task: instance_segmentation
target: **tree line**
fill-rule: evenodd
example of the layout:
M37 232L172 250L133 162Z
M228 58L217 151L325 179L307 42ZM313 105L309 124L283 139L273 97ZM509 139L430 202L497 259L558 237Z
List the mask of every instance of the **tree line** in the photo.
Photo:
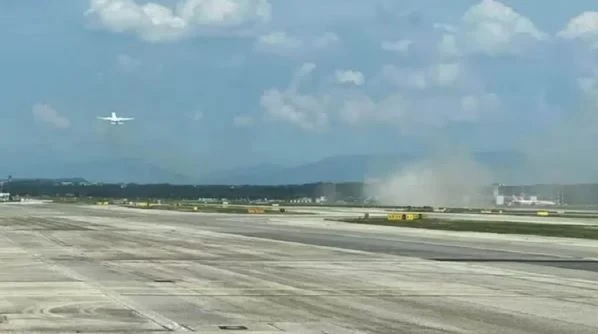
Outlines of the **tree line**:
M364 184L359 182L335 183L315 183L296 185L279 185L275 186L253 185L185 185L163 184L91 184L84 181L28 180L13 180L2 185L2 191L9 192L13 195L38 197L45 196L144 199L154 198L159 199L181 199L196 200L200 198L206 198L236 200L275 200L286 201L301 198L317 198L323 196L331 202L344 201L351 203L362 203L368 199L363 192ZM598 184L556 185L547 184L522 186L513 185L500 187L500 194L507 196L517 195L536 196L541 199L554 200L564 204L579 205L598 205ZM488 186L488 195L492 189Z
M4 183L4 191L9 192L13 195L38 197L45 196L68 197L126 198L130 199L141 198L182 199L190 199L207 198L237 200L260 200L267 199L284 201L301 198L317 198L323 196L330 200L339 200L358 201L363 199L362 192L363 185L359 183L318 183L295 185L262 186L258 185L184 185L162 184L97 184L62 182L55 182L44 180L24 180Z

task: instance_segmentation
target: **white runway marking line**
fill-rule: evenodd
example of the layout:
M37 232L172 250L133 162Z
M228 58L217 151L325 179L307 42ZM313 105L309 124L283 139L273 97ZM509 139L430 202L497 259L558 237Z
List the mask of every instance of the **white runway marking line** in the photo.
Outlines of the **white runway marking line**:
M67 277L84 283L92 287L114 302L124 307L137 313L158 325L170 331L189 331L186 327L182 326L176 322L148 309L144 308L128 299L103 287L86 276L80 274L64 266L62 266L40 254L33 254L24 249L31 257L42 262L55 271L61 273ZM40 233L40 237L46 237ZM51 242L54 242L50 239Z

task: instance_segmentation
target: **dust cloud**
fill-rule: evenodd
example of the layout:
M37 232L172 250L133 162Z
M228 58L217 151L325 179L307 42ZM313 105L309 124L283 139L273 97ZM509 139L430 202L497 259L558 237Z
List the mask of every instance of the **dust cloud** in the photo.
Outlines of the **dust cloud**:
M423 206L446 207L454 206L471 207L488 205L488 187L493 181L492 173L486 168L475 161L470 154L462 150L451 150L449 151L439 152L426 159L413 163L386 177L376 182L368 183L364 186L364 192L366 196L376 198L378 203L386 205Z
M578 104L571 110L565 110L552 124L525 134L521 134L514 144L513 150L519 153L522 159L517 166L508 166L499 171L494 166L482 165L474 159L467 149L456 149L448 143L440 150L421 161L411 164L380 180L364 185L364 195L378 199L380 203L388 205L437 206L487 206L492 203L490 186L494 182L516 185L569 185L598 183L598 145L594 144L598 136L598 81L593 88L578 97ZM573 197L578 189L570 186L568 191Z

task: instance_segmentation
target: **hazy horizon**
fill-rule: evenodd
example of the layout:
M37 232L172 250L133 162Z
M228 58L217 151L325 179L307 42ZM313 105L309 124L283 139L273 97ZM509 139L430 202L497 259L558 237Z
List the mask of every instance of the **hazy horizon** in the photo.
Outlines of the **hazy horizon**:
M302 166L329 157L357 154L396 154L406 152L428 152L423 161L434 161L434 169L418 179L448 174L466 180L465 176L455 175L450 166L472 166L471 153L486 151L519 151L525 156L529 176L544 182L571 182L598 179L593 141L598 99L598 13L592 11L593 1L581 0L564 7L556 2L546 2L540 12L535 5L511 0L452 1L450 7L437 5L439 0L326 1L278 2L266 0L228 0L229 6L217 6L204 1L95 0L72 2L24 2L1 4L4 46L0 61L3 76L0 80L0 128L5 139L0 144L4 164L0 171L17 175L35 168L41 173L55 174L98 162L140 160L153 167L138 171L140 164L122 167L150 178L161 173L190 176L260 165ZM115 113L136 119L118 127L95 118ZM489 179L499 178L494 171L480 165L475 170ZM500 170L500 176L525 177L521 169ZM396 170L386 173L389 180L403 172Z

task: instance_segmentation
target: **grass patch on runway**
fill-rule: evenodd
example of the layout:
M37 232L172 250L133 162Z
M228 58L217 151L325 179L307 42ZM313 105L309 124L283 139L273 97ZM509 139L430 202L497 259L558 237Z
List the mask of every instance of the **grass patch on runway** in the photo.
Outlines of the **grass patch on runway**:
M285 208L259 208L259 210L255 210L256 208L236 206L224 207L217 205L166 205L162 204L160 205L138 206L126 206L124 207L152 210L163 210L185 212L210 213L246 214L257 214L280 215L290 214L295 215L309 215L312 213L290 211Z
M547 224L526 223L518 222L484 221L456 220L430 219L425 219L409 221L389 221L385 218L358 218L354 219L328 219L331 220L352 223L378 225L438 230L469 232L477 232L507 234L537 235L540 236L561 237L591 239L598 239L598 227L585 225Z

